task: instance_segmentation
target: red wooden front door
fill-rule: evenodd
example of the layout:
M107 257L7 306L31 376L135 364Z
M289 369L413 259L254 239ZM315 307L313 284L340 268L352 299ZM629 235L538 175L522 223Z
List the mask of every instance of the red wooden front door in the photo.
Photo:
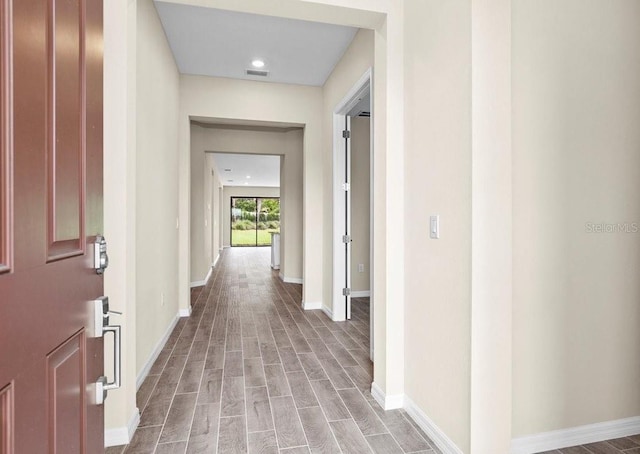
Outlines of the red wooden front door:
M55 453L66 454L103 452L103 407L96 404L94 384L103 373L103 340L92 335L91 324L94 311L90 301L103 295L103 279L92 269L93 257L92 241L102 228L102 0L0 0L0 454L12 453L25 454Z

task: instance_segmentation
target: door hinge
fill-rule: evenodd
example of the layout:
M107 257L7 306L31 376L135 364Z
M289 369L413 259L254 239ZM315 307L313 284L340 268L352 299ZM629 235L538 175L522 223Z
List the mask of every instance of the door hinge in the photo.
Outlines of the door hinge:
M348 139L350 138L350 131L348 130L343 130L342 135L343 138Z
M342 292L343 296L347 296L351 295L351 289L349 288L343 288L343 291Z
M342 183L342 189L345 191L350 191L350 183Z
M351 242L351 238L350 235L343 235L342 240L343 243L346 244L350 243Z

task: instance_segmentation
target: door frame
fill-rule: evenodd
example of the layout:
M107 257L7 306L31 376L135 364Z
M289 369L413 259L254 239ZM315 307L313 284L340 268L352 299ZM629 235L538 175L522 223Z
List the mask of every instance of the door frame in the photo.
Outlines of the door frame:
M373 190L374 176L373 167L374 163L373 150L374 145L373 136L374 131L373 124L373 75L372 68L368 68L365 72L346 94L333 110L333 173L332 177L333 217L332 255L333 265L332 288L332 320L337 321L345 320L346 307L342 290L348 270L344 258L344 245L342 238L347 215L344 194L342 186L345 169L345 161L344 156L345 148L342 133L346 120L347 113L356 105L365 92L371 92L371 123L370 134L371 138L370 155L370 252L370 337L371 341L370 354L372 359L374 350L373 339L373 311L373 288L374 265L373 256L373 228Z

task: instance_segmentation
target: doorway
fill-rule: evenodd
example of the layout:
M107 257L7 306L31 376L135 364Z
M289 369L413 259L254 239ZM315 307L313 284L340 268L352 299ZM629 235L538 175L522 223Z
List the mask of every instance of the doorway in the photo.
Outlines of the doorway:
M231 247L256 247L271 246L272 242L272 234L276 234L280 233L280 198L251 197L231 197L230 216Z
M333 228L333 320L350 320L352 315L352 298L358 298L358 304L368 304L370 317L370 336L373 340L373 313L372 294L373 284L372 255L373 251L372 194L373 181L372 162L371 72L369 69L353 87L334 111L334 134L333 177L334 181L333 208L334 219ZM371 357L373 357L373 343L371 343Z

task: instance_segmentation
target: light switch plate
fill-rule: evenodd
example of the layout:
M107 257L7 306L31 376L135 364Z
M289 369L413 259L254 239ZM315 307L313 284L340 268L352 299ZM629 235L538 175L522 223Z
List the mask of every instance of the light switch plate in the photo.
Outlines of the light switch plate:
M433 239L439 239L439 215L434 215L430 216L430 238Z

